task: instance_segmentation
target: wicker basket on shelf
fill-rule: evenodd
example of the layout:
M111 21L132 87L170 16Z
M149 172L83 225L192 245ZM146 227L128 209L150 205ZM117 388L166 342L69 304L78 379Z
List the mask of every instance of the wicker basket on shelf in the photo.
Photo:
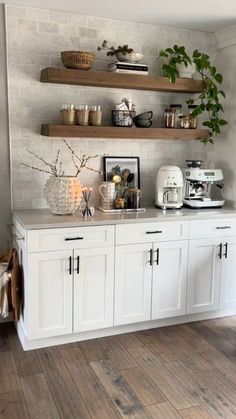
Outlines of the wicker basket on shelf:
M66 68L84 70L89 70L91 67L93 63L95 58L95 54L90 52L82 51L62 51L61 53L61 57L62 61Z

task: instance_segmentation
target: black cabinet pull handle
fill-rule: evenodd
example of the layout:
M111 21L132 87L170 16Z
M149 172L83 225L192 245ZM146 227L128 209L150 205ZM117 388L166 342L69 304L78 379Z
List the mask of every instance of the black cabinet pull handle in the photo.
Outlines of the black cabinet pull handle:
M153 252L151 248L150 251L147 253L150 253L150 258L148 262L149 262L150 266L154 265L153 264Z
M156 230L158 231L147 231L146 234L155 234L162 233L162 231L160 230Z
M80 256L77 256L77 262L76 273L79 274L80 270Z
M223 246L222 243L220 243L219 248L219 254L218 255L221 260L222 258L222 250Z
M225 253L223 255L225 258L226 260L228 256L228 243L225 243L224 245L225 249Z
M85 238L81 237L76 237L72 238L65 238L65 241L71 241L78 240L82 240Z
M231 229L231 226L218 226L215 228L219 230L224 229Z
M156 251L157 256L156 261L155 261L158 266L159 264L159 248L157 248Z
M70 255L69 260L69 275L72 275L72 258Z

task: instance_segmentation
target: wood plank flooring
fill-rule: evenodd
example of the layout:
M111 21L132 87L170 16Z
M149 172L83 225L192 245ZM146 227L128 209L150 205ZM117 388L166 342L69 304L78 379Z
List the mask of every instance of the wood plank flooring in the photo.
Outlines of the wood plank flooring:
M144 331L31 351L23 352L17 336L13 324L0 324L0 418L9 419L120 419L124 418L143 419L236 419L236 316Z

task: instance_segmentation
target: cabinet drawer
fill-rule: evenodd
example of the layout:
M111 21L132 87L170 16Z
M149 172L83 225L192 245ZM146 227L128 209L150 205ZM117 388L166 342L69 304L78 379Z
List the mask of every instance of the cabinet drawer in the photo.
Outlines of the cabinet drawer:
M28 252L36 252L48 250L60 250L82 248L109 246L114 245L114 226L90 226L88 227L81 227L69 228L53 229L31 230L28 233Z
M118 245L123 244L142 243L162 241L183 239L188 238L188 227L189 225L188 221L184 222L177 222L171 221L169 222L165 222L145 223L120 225L116 226L116 244Z
M199 221L191 221L190 224L190 238L219 237L236 235L236 219L226 219L221 218L219 219L215 219L213 220L211 219Z

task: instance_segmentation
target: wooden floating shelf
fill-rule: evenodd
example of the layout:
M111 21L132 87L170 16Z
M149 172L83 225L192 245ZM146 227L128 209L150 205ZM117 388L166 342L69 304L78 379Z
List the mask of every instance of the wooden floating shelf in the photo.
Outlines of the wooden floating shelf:
M193 93L200 93L202 90L202 81L189 79L177 79L175 83L173 84L169 82L168 78L164 77L158 77L142 75L124 74L101 71L85 71L52 67L47 67L41 71L41 82L50 83L67 84L74 85L91 86L113 88L128 89L143 90L161 92Z
M208 131L204 129L178 129L156 128L112 127L101 127L69 125L48 125L42 125L41 132L42 136L55 137L86 138L99 138L122 139L147 139L156 140L160 139L165 140L197 140L206 139L208 136Z

